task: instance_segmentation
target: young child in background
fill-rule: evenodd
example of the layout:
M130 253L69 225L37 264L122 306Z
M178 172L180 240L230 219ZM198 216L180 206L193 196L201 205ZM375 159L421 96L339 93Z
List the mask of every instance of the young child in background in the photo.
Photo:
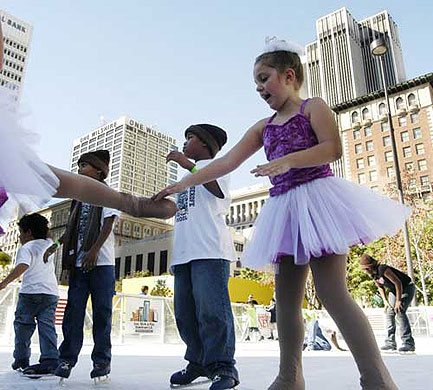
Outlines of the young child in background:
M346 260L350 246L375 240L386 234L396 234L411 211L390 199L356 184L333 176L329 163L342 157L341 143L333 113L321 98L303 100L298 96L303 80L303 68L299 56L302 49L299 45L273 38L268 40L264 51L256 58L254 66L254 80L261 97L275 113L271 117L260 120L250 128L244 136L227 154L190 176L160 192L155 199L179 192L188 187L213 180L232 171L263 146L269 163L258 166L251 172L257 176L269 176L272 184L270 195L256 221L252 237L244 252L242 262L246 267L259 269L272 264L276 266L276 282L277 320L280 348L280 370L269 390L303 390L305 386L302 370L302 349L304 338L304 328L301 310L308 270L312 271L316 290L320 299L340 330L354 357L361 375L360 381L362 389L396 390L396 386L383 362L370 325L365 315L348 293L346 282Z
M52 257L44 261L43 256L46 249L52 244L52 240L48 238L48 220L37 213L22 217L18 223L22 247L18 250L15 269L0 283L0 290L4 289L11 282L23 275L14 323L15 337L14 361L11 367L15 370L22 369L24 374L32 375L37 374L41 375L54 373L58 363L57 336L55 326L55 314L58 298L58 289L54 263ZM31 351L31 339L37 324L41 354L38 364L29 366Z
M235 329L228 288L230 262L237 260L232 239L224 219L230 207L229 178L226 176L199 186L191 186L178 195L177 205L179 210L176 215L172 259L172 270L175 276L174 297L175 317L180 336L187 346L185 358L188 362L186 369L174 373L170 379L171 386L180 386L188 384L202 376L212 379L210 390L232 389L239 383L234 357L235 349ZM167 156L167 161L174 161L189 172L185 176L194 175L196 171L208 165L226 142L227 136L224 130L216 126L208 124L191 125L185 132L186 141L183 148L183 153L174 150Z

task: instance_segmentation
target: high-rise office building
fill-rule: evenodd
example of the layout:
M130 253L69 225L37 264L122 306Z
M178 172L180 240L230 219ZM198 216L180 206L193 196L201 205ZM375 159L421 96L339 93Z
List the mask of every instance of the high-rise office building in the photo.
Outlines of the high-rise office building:
M166 163L165 159L169 152L177 149L177 142L175 138L154 129L126 116L122 116L117 119L102 126L73 141L73 147L70 168L72 172L77 173L78 169L77 161L82 153L103 149L109 150L111 156L110 171L107 182L113 189L141 196L150 197L168 185L177 181L178 167L176 163L172 162Z
M0 85L11 90L18 100L21 95L22 86L24 79L27 66L29 49L32 38L32 32L33 28L30 24L19 19L5 11L0 9L0 19L3 33L4 53L4 61L3 68L0 72Z
M306 46L307 64L306 63L308 91L309 96L320 96L331 106L338 104L375 91L381 88L380 70L378 60L373 57L370 52L370 43L378 37L383 37L388 44L389 50L385 57L385 73L389 86L402 82L406 79L401 46L397 26L386 10L358 22L344 6L340 9L322 17L316 21L316 28L317 40Z

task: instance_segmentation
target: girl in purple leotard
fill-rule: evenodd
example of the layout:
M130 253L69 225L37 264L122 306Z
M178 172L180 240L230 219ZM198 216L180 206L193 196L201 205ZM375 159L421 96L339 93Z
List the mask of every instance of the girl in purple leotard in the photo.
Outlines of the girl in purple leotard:
M342 156L339 133L332 112L321 98L303 100L298 96L303 80L303 72L298 45L274 39L268 40L263 53L255 60L254 75L257 91L275 113L270 117L258 121L228 153L192 175L160 192L155 198L158 199L192 186L213 180L230 172L263 146L269 163L257 166L252 172L257 176L269 176L272 184L270 195L259 215L250 241L241 260L244 266L259 269L273 264L276 269L277 322L280 347L280 371L268 390L303 390L305 386L302 370L303 321L301 309L308 270L312 271L316 290L323 304L338 326L355 358L361 376L360 381L362 389L396 390L396 386L382 360L371 328L364 314L348 293L346 283L346 260L350 245L369 242L387 234L396 234L411 211L396 202L359 185L333 176L329 164Z

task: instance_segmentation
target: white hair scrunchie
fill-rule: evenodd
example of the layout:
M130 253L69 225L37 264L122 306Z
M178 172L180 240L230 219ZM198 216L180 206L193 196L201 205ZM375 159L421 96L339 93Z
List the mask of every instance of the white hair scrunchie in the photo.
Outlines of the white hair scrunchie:
M286 51L298 54L299 56L303 56L305 54L304 49L302 46L294 42L290 41L281 40L277 39L274 35L273 37L266 37L265 42L265 46L261 54L269 53L277 51Z

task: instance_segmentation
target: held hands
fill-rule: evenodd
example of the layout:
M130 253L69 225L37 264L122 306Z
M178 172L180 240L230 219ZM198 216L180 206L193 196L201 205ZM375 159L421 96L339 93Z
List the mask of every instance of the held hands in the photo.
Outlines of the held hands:
M46 250L43 256L43 259L44 263L47 263L49 258L52 254L54 254L58 247L59 246L55 243L46 249Z
M166 162L173 161L177 163L183 168L189 171L194 167L194 164L182 153L178 151L171 151L166 158Z
M259 165L254 169L249 172L253 173L256 177L263 176L268 176L273 177L284 173L288 171L291 167L290 162L288 156L283 156L272 161L266 164Z
M170 195L184 191L187 187L179 182L168 186L164 189L162 190L151 198L154 201L158 201Z
M94 249L90 249L84 256L82 260L82 269L83 273L86 273L91 271L96 267L97 263L98 255L98 251Z

